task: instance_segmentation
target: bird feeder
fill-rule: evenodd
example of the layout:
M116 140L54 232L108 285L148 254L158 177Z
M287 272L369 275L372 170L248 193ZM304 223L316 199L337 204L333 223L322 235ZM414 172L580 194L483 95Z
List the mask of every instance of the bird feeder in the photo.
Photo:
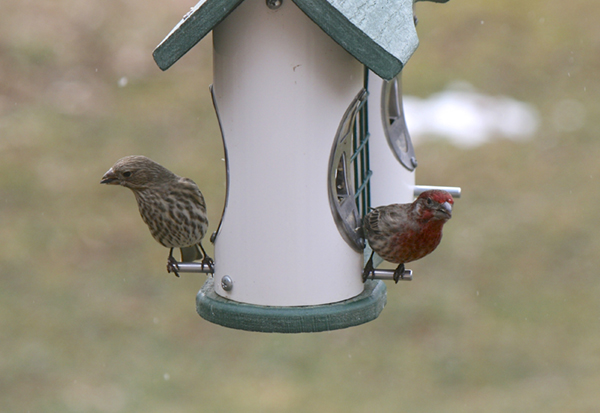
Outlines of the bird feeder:
M411 0L203 0L193 7L154 51L155 62L165 71L212 30L214 82L210 88L224 143L227 173L227 194L222 219L212 239L215 245L214 273L197 295L197 310L204 319L227 327L264 332L307 332L340 329L376 319L386 303L386 288L382 280L361 281L364 262L363 242L358 229L371 203L412 202L416 162L402 113L399 74L418 44ZM181 263L180 272L195 272L200 264Z

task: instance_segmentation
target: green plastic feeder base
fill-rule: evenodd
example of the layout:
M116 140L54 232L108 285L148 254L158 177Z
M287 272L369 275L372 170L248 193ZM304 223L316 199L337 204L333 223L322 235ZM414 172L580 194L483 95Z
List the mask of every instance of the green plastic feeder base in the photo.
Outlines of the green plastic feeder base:
M340 329L358 325L371 321L378 317L387 302L387 290L383 281L377 280L366 280L364 291L359 295L350 299L336 303L310 306L285 307L281 306L262 306L237 302L219 296L214 289L214 278L210 276L197 295L197 311L201 317L213 323L232 328L250 331L287 333L318 332Z

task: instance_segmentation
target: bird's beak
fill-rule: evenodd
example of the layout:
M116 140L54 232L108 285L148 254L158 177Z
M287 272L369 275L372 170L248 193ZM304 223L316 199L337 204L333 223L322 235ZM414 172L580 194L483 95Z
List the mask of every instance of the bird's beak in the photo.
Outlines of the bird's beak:
M102 184L117 185L119 184L118 179L116 175L111 168L105 173L100 182Z
M449 202L445 202L441 204L440 205L440 211L447 215L450 218L452 215L452 206Z

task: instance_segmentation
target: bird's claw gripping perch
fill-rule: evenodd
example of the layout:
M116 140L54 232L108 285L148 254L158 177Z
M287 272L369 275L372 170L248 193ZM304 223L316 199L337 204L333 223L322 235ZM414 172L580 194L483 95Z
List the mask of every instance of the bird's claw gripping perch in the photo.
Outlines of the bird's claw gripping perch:
M368 261L367 262L363 271L362 278L363 284L368 278L375 279L377 278L382 279L389 279L389 277L382 277L380 274L376 275L375 270L373 264L373 260L374 252L372 252ZM406 280L412 280L412 271L410 270L406 271L404 263L401 263L394 271L392 277L396 284L397 284L399 280L404 280L406 275Z
M384 269L374 269L371 262L367 262L362 277L364 282L369 279L374 280L376 279L381 280L392 280L396 283L401 280L404 281L412 281L413 277L411 269L405 269L403 263L394 270Z
M367 262L363 271L362 278L363 283L367 280L374 270L373 263L373 258L374 252L372 252L368 261Z
M211 266L215 264L214 263L213 259L209 256L207 254L201 243L198 244L198 245L203 255L203 258L201 262L204 266L205 265Z
M207 256L205 256L202 260L201 262L203 265L212 266L214 265L214 261L211 257Z
M395 281L396 285L400 279L404 279L405 266L404 263L401 263L395 270L393 276L393 280Z
M167 266L167 272L170 273L174 273L176 277L180 277L179 274L179 267L178 263L175 258L171 255L168 259Z
M201 264L194 262L179 262L172 256L173 248L171 248L170 254L168 258L167 267L167 273L173 273L179 278L179 272L197 272L210 274L214 273L214 263L213 259L204 253L203 260L202 258Z

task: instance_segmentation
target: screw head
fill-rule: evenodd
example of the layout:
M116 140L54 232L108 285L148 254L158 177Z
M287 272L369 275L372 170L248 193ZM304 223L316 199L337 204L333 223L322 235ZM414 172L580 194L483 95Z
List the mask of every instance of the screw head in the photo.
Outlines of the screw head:
M233 287L233 281L230 276L226 275L222 277L221 282L221 286L224 291L231 291Z
M266 0L266 4L269 9L278 9L282 4L282 0Z

